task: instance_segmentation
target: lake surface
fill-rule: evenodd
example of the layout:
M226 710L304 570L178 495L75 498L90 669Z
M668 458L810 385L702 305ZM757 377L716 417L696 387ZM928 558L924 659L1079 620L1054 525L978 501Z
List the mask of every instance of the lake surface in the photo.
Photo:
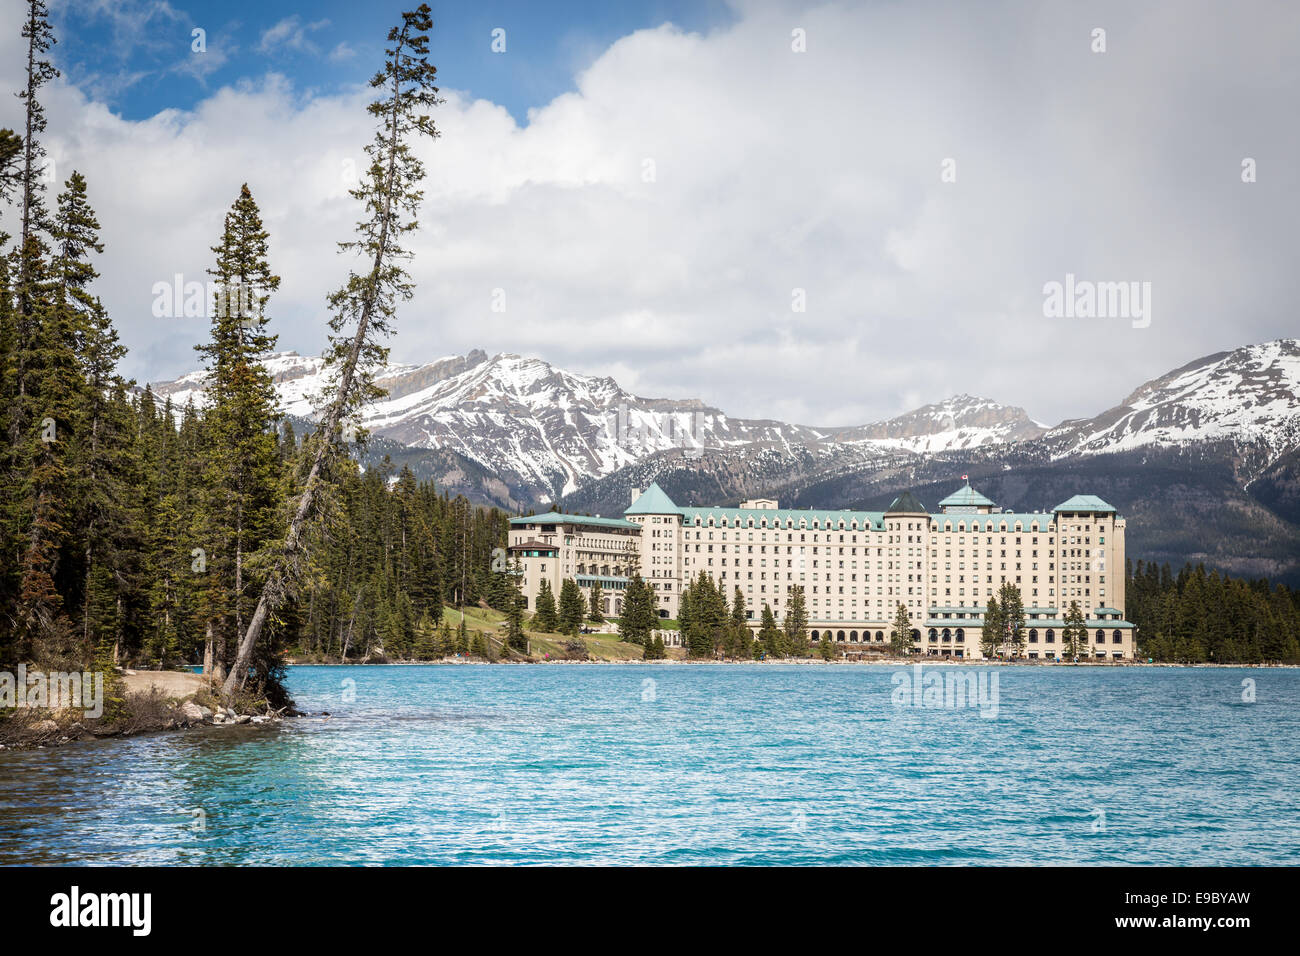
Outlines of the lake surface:
M1300 670L1070 667L926 668L926 672L997 675L996 716L974 707L939 709L895 701L915 677L910 668L875 666L627 664L623 665L291 667L289 684L301 708L332 713L267 728L222 728L75 744L44 751L0 754L0 863L207 864L1293 864L1300 863Z

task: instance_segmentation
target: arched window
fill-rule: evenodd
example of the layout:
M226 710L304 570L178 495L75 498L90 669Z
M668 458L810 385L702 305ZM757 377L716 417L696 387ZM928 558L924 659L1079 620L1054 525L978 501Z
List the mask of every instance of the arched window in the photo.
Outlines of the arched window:
M937 640L937 629L933 628L930 628L928 634L929 639L932 643Z
M1038 643L1038 633L1037 629L1031 628L1028 633L1028 643L1034 644Z
M811 632L811 640L815 641L819 640L819 633L816 629Z
M1055 643L1055 635L1054 630L1049 628L1045 633L1045 643L1050 644Z
M841 630L837 632L836 639L842 643L845 639L845 631Z
M964 643L965 636L963 628L957 628L955 632L955 641L958 643Z
M1113 644L1122 644L1122 632L1118 629L1113 630Z
M858 642L858 633L855 629L849 632L849 638L850 642Z

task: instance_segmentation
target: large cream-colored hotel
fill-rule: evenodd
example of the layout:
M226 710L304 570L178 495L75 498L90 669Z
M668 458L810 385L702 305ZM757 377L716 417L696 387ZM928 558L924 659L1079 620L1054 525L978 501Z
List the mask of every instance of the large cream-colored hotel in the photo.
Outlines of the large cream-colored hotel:
M510 554L523 568L522 589L531 610L543 579L558 593L564 578L574 578L588 597L593 583L600 582L607 614L619 615L628 578L635 568L654 588L660 618L676 618L681 588L705 570L731 599L737 586L745 596L749 621L757 627L765 603L781 621L792 586L803 586L812 640L830 635L844 653L854 656L887 644L899 603L909 611L915 648L923 655L979 658L983 608L1006 581L1018 585L1025 608L1026 656L1039 660L1065 656L1061 637L1066 610L1076 600L1087 618L1092 658L1129 660L1134 656L1133 625L1124 619L1125 522L1109 504L1094 496L1076 495L1047 513L1005 513L967 483L941 502L935 515L906 491L884 512L790 510L767 498L744 501L739 508L679 507L656 485L637 493L622 519L553 513L511 519Z

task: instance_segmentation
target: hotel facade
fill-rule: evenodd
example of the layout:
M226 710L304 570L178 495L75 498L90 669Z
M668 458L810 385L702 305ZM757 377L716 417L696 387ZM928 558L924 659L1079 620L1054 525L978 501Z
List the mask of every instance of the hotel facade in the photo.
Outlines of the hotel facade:
M811 640L830 637L844 654L859 655L887 646L900 603L910 615L914 648L924 656L981 659L980 635L987 601L1008 581L1019 588L1025 610L1025 657L1052 660L1065 656L1062 633L1070 603L1077 602L1087 621L1090 659L1122 660L1134 658L1134 626L1124 619L1125 521L1111 505L1093 496L1077 495L1044 513L1006 513L967 483L939 503L939 513L931 513L908 491L882 512L781 509L775 499L749 499L736 508L678 506L656 485L633 493L632 503L620 519L554 513L511 519L509 553L522 569L521 586L530 610L544 578L557 595L564 578L574 578L588 598L593 584L600 582L606 615L620 615L625 584L636 570L652 587L659 617L676 618L681 590L704 570L731 600L738 587L745 598L747 618L757 628L765 603L782 622L793 586L803 586Z

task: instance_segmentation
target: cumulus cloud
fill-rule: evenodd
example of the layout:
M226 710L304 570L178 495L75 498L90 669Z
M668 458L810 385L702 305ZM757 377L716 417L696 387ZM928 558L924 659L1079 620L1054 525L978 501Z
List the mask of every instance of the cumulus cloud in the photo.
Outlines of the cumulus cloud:
M1224 5L1173 1L1138 5L944 4L740 4L735 22L703 36L665 25L620 38L575 79L575 90L533 110L521 127L502 106L457 94L453 75L435 115L442 137L421 147L430 169L420 232L412 239L417 296L400 314L393 358L414 363L475 347L537 355L580 371L612 375L642 395L698 396L733 414L829 425L868 421L961 391L1022 405L1040 421L1095 413L1120 399L1140 381L1206 353L1293 332L1294 227L1300 204L1290 173L1298 164L1300 10L1283 0ZM310 96L275 72L216 90L193 109L126 122L80 88L61 82L49 91L50 147L61 177L76 167L87 175L106 238L100 289L131 351L128 370L139 378L166 378L195 367L192 347L207 333L200 319L153 319L151 286L179 274L201 280L224 213L246 180L264 209L282 289L272 302L282 347L317 353L326 343L324 299L348 267L333 251L360 213L346 191L370 135L365 90ZM1152 282L1154 311L1147 329L1121 319L1045 319L1042 286L1069 273L1091 280ZM0 22L0 80L17 88L17 22ZM262 38L275 47L310 41L310 25L298 21ZM14 125L17 100L2 97L0 125ZM1258 182L1241 182L1242 158L1257 160ZM1107 52L1092 52L1091 31L1104 23ZM791 49L796 28L806 39L806 53Z

